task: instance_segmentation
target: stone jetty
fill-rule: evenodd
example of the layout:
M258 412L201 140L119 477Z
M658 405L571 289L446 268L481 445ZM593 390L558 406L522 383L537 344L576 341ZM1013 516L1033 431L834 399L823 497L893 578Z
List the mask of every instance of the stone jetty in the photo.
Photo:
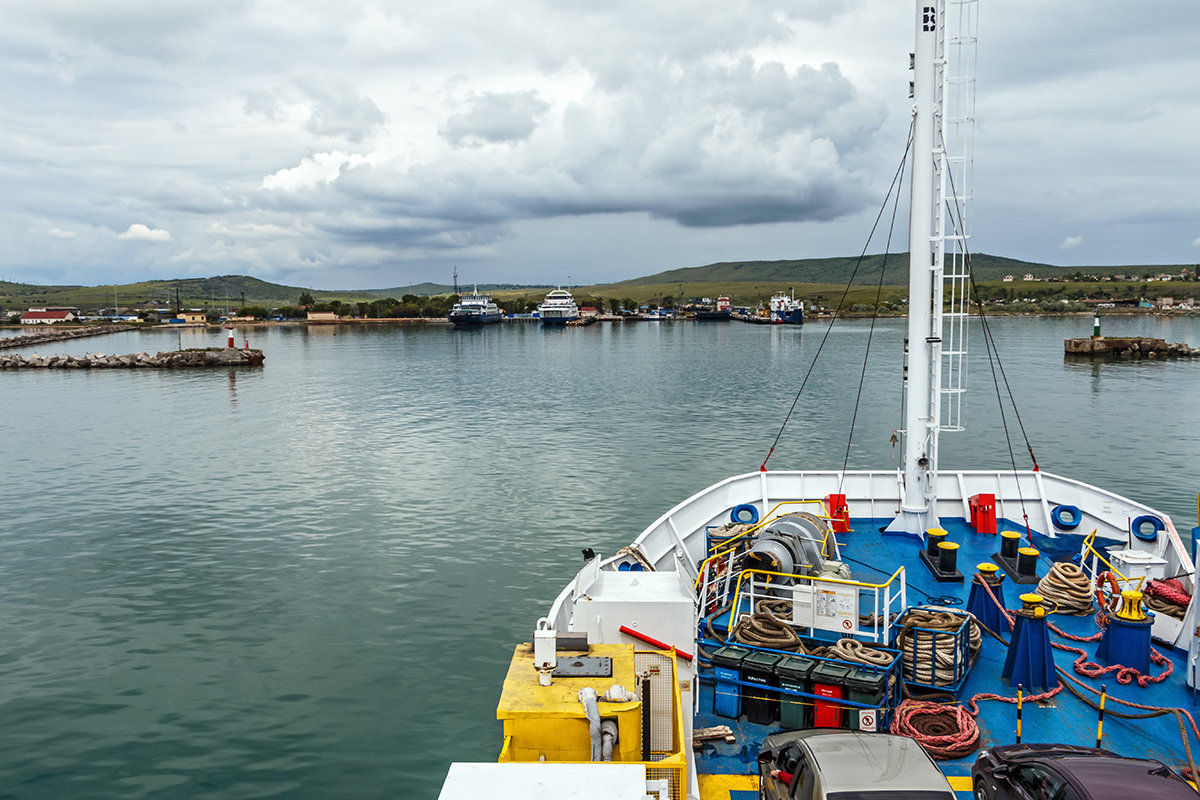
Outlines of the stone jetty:
M92 326L63 328L26 333L20 335L0 337L0 348L22 347L50 342L81 338L133 330L134 325L94 325Z
M152 355L144 353L121 355L109 355L98 353L79 356L60 355L44 356L36 354L25 356L18 354L0 354L0 370L37 368L60 369L156 368L161 369L244 366L261 366L264 360L263 352L258 349L202 348L163 352Z
M1065 339L1065 354L1069 355L1096 358L1165 358L1200 357L1200 347L1191 347L1185 343L1169 343L1160 338L1140 337L1115 337L1094 336L1083 338Z

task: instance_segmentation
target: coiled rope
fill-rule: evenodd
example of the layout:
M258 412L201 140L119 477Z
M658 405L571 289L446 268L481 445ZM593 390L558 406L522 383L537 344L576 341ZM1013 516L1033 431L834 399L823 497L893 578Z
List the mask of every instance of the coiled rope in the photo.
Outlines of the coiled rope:
M1144 592L1144 599L1147 605L1153 610L1181 620L1184 618L1187 607L1190 603L1192 598L1187 592L1182 582L1175 578L1160 580L1153 580L1148 583Z
M843 638L833 645L826 648L824 657L882 667L889 667L894 659L893 655L879 650L863 642L848 638Z
M755 613L742 617L731 630L731 636L738 642L742 644L803 653L807 652L800 638L792 627L789 621L781 615L791 613L791 602L786 600L772 599L763 599L756 602Z
M1079 565L1069 562L1055 562L1037 585L1036 593L1055 604L1057 612L1079 616L1090 614L1093 609L1092 599L1093 595L1093 585Z
M896 709L890 728L892 734L907 736L917 741L934 760L949 760L963 757L978 749L980 741L980 731L974 719L963 706L955 705L944 705L928 701L904 700Z
M897 636L897 645L902 652L904 663L911 666L910 680L929 685L942 686L954 683L958 666L968 661L973 663L982 645L982 635L980 627L973 615L936 609L914 608L906 612L902 618L903 628ZM964 623L964 616L969 617L969 632L966 650L956 634Z

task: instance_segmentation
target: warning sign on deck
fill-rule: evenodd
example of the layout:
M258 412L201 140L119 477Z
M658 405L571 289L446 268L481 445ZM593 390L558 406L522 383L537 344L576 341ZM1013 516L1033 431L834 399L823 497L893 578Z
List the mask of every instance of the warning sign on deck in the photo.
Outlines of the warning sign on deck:
M853 633L858 631L858 595L856 586L827 586L816 585L813 590L813 626L819 629L835 631L841 633Z

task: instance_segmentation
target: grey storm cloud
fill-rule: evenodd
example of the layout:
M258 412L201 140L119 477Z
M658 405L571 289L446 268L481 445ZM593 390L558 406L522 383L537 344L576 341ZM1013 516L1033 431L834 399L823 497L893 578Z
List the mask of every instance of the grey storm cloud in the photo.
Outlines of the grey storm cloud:
M78 283L243 271L275 279L320 274L322 285L402 284L392 269L423 279L444 273L447 263L476 263L481 270L527 270L511 279L544 277L570 259L576 278L631 264L838 255L856 251L904 150L910 104L906 94L912 8L887 0L734 0L701 8L685 0L623 0L591 5L525 0L499 5L415 4L386 0L280 6L261 0L117 0L103 5L49 0L13 5L0 32L0 78L6 88L0 156L6 191L0 195L0 268L29 281L54 276ZM1165 264L1181 260L1171 248L1192 247L1198 154L1189 138L1200 122L1200 102L1184 78L1200 68L1200 7L1189 0L1164 0L1152 15L1095 14L1063 0L1006 0L1004 15L982 0L979 76L976 246L1031 260L1105 263L1119 252Z
M539 98L535 90L503 94L487 93L471 97L466 104L468 110L450 116L439 133L453 144L458 145L482 142L496 143L521 141L529 137L536 128L538 117L549 109L549 104Z

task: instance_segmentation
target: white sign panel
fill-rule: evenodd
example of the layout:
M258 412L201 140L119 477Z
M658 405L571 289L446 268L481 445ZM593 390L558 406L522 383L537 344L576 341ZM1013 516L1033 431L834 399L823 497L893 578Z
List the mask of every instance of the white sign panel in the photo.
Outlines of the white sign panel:
M858 632L858 587L827 584L817 584L812 589L813 628L849 634Z
M873 709L858 709L859 719L859 727L861 731L875 732L877 728L877 711Z

